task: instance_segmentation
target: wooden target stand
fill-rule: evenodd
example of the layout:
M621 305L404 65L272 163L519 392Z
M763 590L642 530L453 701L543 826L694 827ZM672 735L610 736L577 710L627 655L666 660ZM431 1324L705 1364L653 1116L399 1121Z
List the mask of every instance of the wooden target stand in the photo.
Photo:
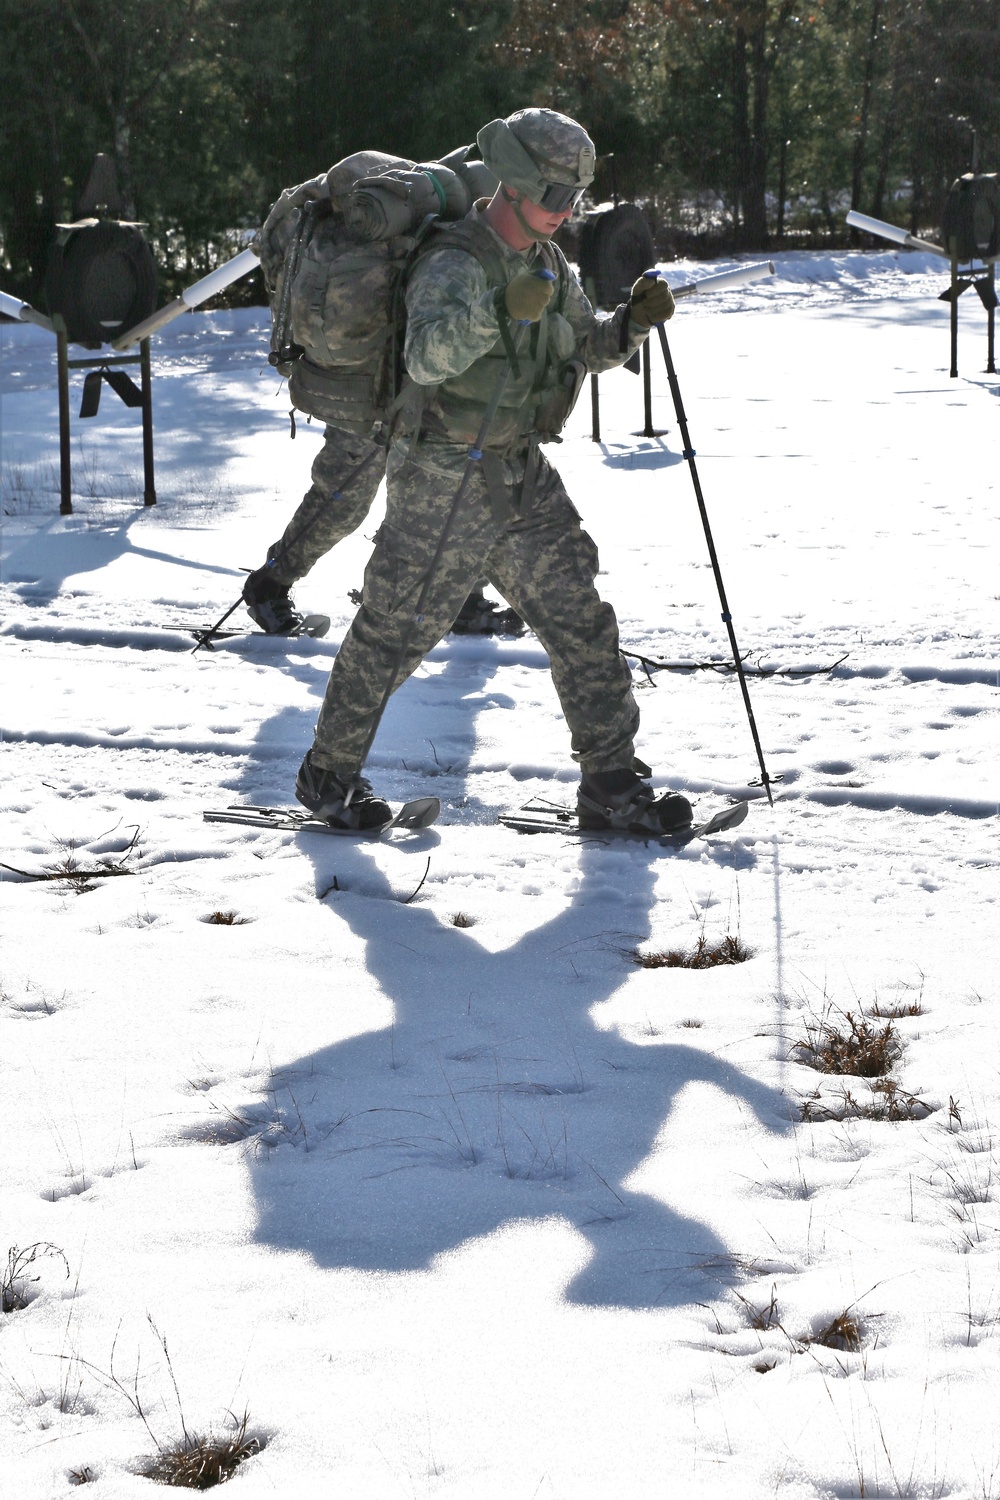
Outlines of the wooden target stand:
M127 407L141 409L144 476L144 505L156 505L152 416L150 345L148 337L141 341L139 353L134 355L110 355L93 358L70 358L68 336L64 319L56 313L52 318L57 341L57 366L60 443L60 514L73 515L72 490L70 404L70 371L83 369L89 372L85 377L79 419L95 417L99 409L102 387L105 382ZM140 365L140 386L120 366Z
M951 279L949 287L939 295L939 300L950 302L950 378L958 378L958 301L965 291L974 288L987 313L987 360L986 373L996 373L995 354L995 314L998 302L995 286L997 264L991 259L982 267L965 266L961 271L955 242L954 238L950 242Z

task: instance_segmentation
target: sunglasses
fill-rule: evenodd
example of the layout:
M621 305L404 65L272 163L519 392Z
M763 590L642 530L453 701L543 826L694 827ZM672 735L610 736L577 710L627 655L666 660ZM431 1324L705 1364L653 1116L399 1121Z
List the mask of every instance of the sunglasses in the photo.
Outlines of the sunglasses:
M560 213L571 207L576 207L586 192L586 187L556 183L547 183L541 198L536 202L538 206L551 213Z

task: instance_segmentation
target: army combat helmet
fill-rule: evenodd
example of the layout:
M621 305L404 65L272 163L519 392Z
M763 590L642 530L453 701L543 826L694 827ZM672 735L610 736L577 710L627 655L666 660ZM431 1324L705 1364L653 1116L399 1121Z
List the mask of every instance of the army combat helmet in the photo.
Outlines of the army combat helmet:
M586 130L570 117L545 108L527 108L491 122L478 131L477 140L484 162L506 188L516 189L516 197L510 198L522 227L535 238L544 238L524 225L518 207L523 197L551 213L561 213L578 203L594 178L596 149Z

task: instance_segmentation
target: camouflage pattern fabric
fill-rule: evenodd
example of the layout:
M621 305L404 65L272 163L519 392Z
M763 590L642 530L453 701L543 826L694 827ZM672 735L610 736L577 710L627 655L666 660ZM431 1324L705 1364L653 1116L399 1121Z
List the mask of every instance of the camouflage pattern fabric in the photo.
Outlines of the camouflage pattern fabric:
M363 602L334 662L311 753L313 763L346 777L357 771L370 728L409 631L409 638L396 686L406 678L448 630L478 577L484 574L517 611L548 651L553 679L570 731L573 756L585 771L606 771L631 764L638 715L628 670L620 656L617 623L611 606L601 600L593 583L599 566L596 546L584 530L557 473L542 458L534 497L526 514L520 514L519 484L511 482L524 463L505 466L513 522L497 522L482 473L478 471L454 520L449 544L438 566L421 622L415 623L413 611L466 462L465 450L451 445L427 445L434 450L426 467L427 448L419 447L415 463L397 449L390 455L387 514L366 572Z
M494 120L480 130L476 139L484 160L501 182L526 193L534 201L539 201L548 182L587 186L593 181L597 150L585 129L570 117L548 109L534 107L518 111L505 119Z
M540 454L532 492L521 501L534 409L532 393L527 430L517 410L502 413L499 449L488 439L491 485L479 464L454 516L448 544L435 572L421 619L413 614L466 466L465 429L473 414L483 415L483 365L498 379L504 365L495 300L496 289L478 258L464 251L444 248L420 260L407 289L408 328L405 353L407 372L417 385L427 386L419 434L396 431L387 465L387 514L366 572L363 602L334 662L311 751L313 763L346 778L358 771L386 686L398 687L449 629L476 578L483 573L512 605L548 651L553 679L570 730L573 755L585 773L630 767L638 718L629 672L620 657L615 612L596 592L597 552L554 469ZM596 314L569 267L561 317L571 336L575 353L595 372L622 363L647 334L630 319L627 304L608 315ZM516 253L494 234L507 278L545 263L537 246ZM623 321L627 320L625 350L620 347ZM497 506L498 487L507 504Z
M307 573L320 558L361 525L370 510L385 471L384 456L375 459L352 481L351 472L379 447L366 438L328 425L323 444L313 464L311 472L312 483L281 537L268 550L268 560L274 563L275 582L290 586ZM338 493L345 486L342 496Z
M495 309L496 286L478 258L458 248L431 251L418 261L407 287L406 371L417 385L437 387L425 403L422 421L430 434L457 442L472 442L485 406L507 360ZM545 337L556 373L560 362L577 356L593 374L622 364L641 344L648 333L630 318L627 302L610 313L595 312L572 270L560 259L565 288L559 313L545 313L537 338ZM524 440L533 423L524 424L519 408L526 400L525 378L531 383L531 360L521 382L511 380L487 443L498 451ZM544 268L556 247L534 245L520 253L486 229L499 255L506 285L518 275ZM477 205L467 221L487 223ZM620 350L622 323L627 322L626 349Z

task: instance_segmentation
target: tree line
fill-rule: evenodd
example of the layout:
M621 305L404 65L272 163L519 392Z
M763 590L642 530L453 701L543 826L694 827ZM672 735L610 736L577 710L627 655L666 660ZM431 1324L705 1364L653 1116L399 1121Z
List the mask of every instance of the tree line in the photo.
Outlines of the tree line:
M430 160L472 139L481 123L531 102L563 110L585 122L602 153L592 199L641 201L664 255L851 243L843 216L850 206L935 237L948 184L963 171L1000 169L1000 0L453 0L1 0L0 287L37 300L55 223L70 220L96 151L115 160L125 215L147 224L167 296L233 252L238 232L258 225L280 190L369 145L416 160Z

